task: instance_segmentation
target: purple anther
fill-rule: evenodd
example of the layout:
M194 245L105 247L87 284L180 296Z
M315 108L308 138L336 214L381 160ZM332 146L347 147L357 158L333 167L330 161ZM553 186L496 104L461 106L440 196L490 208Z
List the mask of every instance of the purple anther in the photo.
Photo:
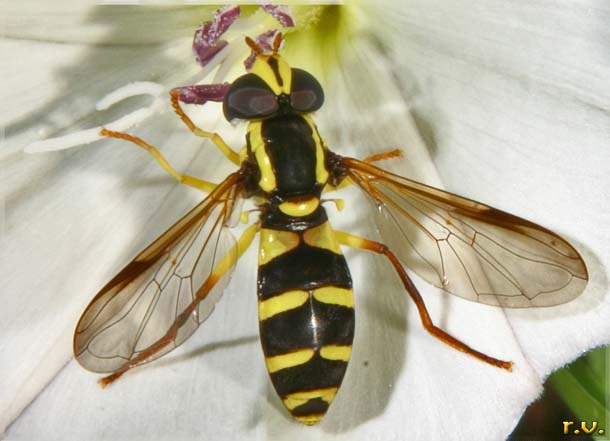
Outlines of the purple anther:
M240 10L239 6L233 5L227 5L217 10L213 15L213 20L205 23L197 29L194 36L192 48L196 56L197 62L202 66L207 65L217 53L228 44L227 41L219 39L221 35L225 32L240 15Z
M262 53L267 53L271 54L273 51L273 43L276 36L279 32L278 30L270 30L258 35L255 39L255 41L262 51ZM248 58L243 62L247 70L250 70L253 64L256 57L256 52L252 51Z
M178 87L172 89L178 92L180 101L187 104L197 104L201 105L209 101L219 102L223 101L225 95L231 83L226 82L221 84L198 85Z
M291 12L288 6L284 5L271 5L271 2L266 4L261 4L261 8L268 13L278 20L281 25L285 27L291 27L295 26L296 22L294 17Z

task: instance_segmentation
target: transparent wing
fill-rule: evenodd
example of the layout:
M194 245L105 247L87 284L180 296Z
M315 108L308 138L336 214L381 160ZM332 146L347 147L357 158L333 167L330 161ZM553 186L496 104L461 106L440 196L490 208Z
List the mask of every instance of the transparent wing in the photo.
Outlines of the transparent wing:
M570 301L584 291L588 278L585 263L575 248L556 234L536 224L477 202L398 176L364 162L349 158L342 158L348 176L371 196L376 205L380 230L385 238L391 238L390 248L408 268L430 283L450 293L481 303L506 307L550 306Z
M228 177L204 200L143 251L105 286L90 303L79 320L74 337L74 353L80 364L88 370L107 373L114 372L135 361L139 364L158 358L184 342L211 313L229 278L229 270L220 277L209 277L219 261L230 252L235 241L225 224L231 213L237 189L238 174L233 174ZM177 330L171 341L157 349L158 342L173 325ZM189 316L182 322L176 319L186 311ZM139 360L140 354L147 354L144 361Z

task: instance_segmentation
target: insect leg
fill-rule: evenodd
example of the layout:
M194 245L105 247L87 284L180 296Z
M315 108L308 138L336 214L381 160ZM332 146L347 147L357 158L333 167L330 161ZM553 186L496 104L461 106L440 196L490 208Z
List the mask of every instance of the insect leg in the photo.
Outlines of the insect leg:
M424 328L432 335L451 347L474 357L491 365L511 371L513 363L508 361L499 360L491 357L472 348L435 325L432 321L427 310L423 299L402 265L396 256L386 245L373 241L346 233L337 231L335 234L340 244L352 247L366 250L385 255L390 261L399 275L406 289L416 305Z
M402 150L398 149L394 149L394 150L387 151L379 153L369 156L364 159L364 162L370 163L393 158L402 157Z
M174 322L163 336L158 340L147 348L139 352L138 356L132 359L112 374L102 378L98 381L103 388L114 382L129 370L147 362L154 354L164 349L173 343L180 329L186 321L190 319L198 307L200 302L204 299L223 275L232 268L247 249L248 249L260 227L260 223L255 223L246 229L232 248L228 251L214 268L208 277L196 293L194 299L176 318Z
M218 133L205 131L196 126L183 110L179 102L179 91L175 89L170 92L170 96L171 104L175 112L189 129L196 135L202 137L210 139L225 156L232 162L237 165L240 165L241 161L238 153L233 150L222 138Z
M166 171L181 183L196 188L205 192L211 192L216 186L216 184L188 175L184 175L177 172L168 162L158 150L158 149L142 140L143 139L125 133L112 131L102 128L99 133L104 136L126 140L135 144L147 151L154 157L161 166Z
M375 162L383 160L396 158L402 156L402 150L398 149L387 151L379 153L367 157L362 161L369 163ZM347 177L336 186L329 185L328 183L324 191L332 191L341 189L349 186L354 184L353 180Z

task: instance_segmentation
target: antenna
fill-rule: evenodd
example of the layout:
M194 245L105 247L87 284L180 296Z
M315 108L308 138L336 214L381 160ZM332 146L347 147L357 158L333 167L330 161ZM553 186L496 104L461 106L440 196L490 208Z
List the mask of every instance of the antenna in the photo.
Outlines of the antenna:
M262 48L253 40L249 37L246 37L245 40L248 46L258 55L262 54L263 52Z

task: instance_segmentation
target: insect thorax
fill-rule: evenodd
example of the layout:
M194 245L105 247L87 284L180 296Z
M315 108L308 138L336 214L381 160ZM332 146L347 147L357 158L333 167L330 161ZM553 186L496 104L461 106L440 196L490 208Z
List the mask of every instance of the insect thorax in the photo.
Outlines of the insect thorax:
M258 165L260 178L258 183L260 190L264 192L271 205L277 205L284 214L296 217L309 215L318 208L321 191L329 178L325 163L325 152L315 125L308 116L295 113L287 113L262 120L250 122L247 135L247 145L249 158Z

